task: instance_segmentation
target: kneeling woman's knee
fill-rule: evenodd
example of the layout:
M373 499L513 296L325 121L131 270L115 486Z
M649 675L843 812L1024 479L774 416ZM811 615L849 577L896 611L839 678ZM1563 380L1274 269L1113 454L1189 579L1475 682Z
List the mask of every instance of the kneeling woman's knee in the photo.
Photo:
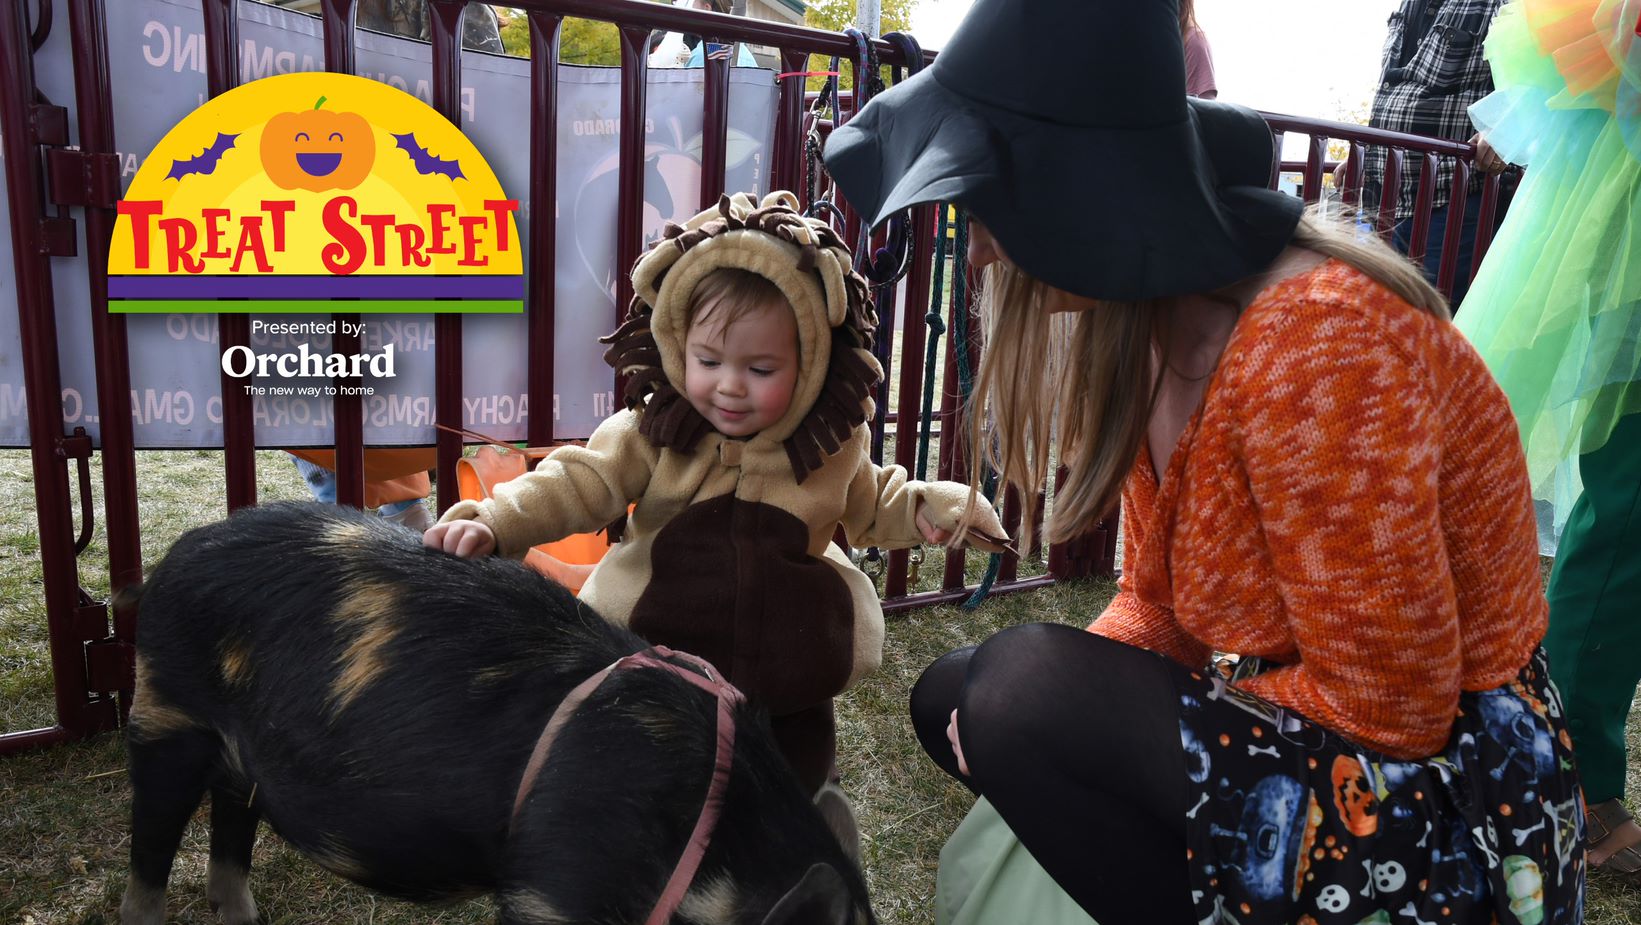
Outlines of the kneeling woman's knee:
M968 673L968 666L976 647L970 646L947 653L924 670L909 694L909 707L912 719L920 738L942 741L951 711L957 707Z
M958 704L960 738L965 757L972 770L998 766L997 757L1006 757L1010 763L1024 758L1041 745L1037 737L1056 734L1059 719L1045 701L1053 698L1054 678L1069 669L1079 673L1097 670L1093 665L1062 666L1068 642L1087 635L1084 631L1058 624L1029 624L1004 629L985 640L974 652Z
M1178 701L1167 675L1166 660L1150 652L1073 627L1056 624L1028 624L1003 630L986 640L973 654L958 708L961 743L968 763L980 776L998 761L1008 766L1056 750L1057 737L1095 733L1109 725L1123 726L1137 721L1135 706L1144 705L1141 716L1172 716ZM1177 735L1177 725L1169 724L1170 735Z

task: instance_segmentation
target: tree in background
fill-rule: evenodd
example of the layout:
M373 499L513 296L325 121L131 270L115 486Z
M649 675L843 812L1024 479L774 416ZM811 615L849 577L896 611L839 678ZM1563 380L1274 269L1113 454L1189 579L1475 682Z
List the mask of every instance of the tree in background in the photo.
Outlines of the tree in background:
M559 61L566 64L605 66L619 66L621 62L619 29L612 23L566 17L560 26L559 47ZM528 57L530 52L530 29L527 15L522 11L510 8L498 7L497 12L502 21L501 40L508 54ZM654 0L665 4L669 0Z
M1369 124L1372 105L1371 96L1353 104L1346 103L1343 98L1336 96L1333 102L1333 119L1337 121L1365 126ZM1334 162L1342 161L1349 157L1350 149L1348 140L1330 139L1325 152L1326 160ZM1331 172L1324 180L1324 186L1332 186Z
M505 7L496 7L500 26L500 36L506 53L513 56L530 57L530 28L527 15L523 11Z
M854 24L857 13L857 0L809 0L805 16L805 25L838 33ZM920 0L881 0L882 17L881 34L895 31L910 33L912 11ZM840 87L850 90L853 86L853 70L847 61L840 61ZM829 56L811 55L808 70L816 72L829 70L831 60ZM825 77L809 77L806 83L809 89L818 91L825 81ZM888 68L883 69L883 79L888 82Z

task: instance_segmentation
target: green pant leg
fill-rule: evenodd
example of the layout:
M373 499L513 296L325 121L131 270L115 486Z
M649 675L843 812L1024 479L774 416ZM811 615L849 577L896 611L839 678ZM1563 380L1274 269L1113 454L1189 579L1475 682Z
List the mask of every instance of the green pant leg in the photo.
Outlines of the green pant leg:
M1623 796L1626 770L1625 725L1641 674L1641 413L1622 417L1605 446L1579 457L1584 489L1569 515L1549 584L1550 624L1544 643L1553 678L1563 698L1587 800L1592 804Z

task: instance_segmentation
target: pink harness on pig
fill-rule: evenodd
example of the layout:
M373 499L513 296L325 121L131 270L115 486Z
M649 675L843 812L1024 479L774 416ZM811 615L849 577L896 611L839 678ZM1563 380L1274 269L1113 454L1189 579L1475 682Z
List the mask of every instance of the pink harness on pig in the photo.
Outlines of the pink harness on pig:
M516 819L558 733L589 695L613 672L620 669L647 667L666 670L717 697L716 755L712 778L700 813L684 851L655 906L646 920L646 925L665 925L680 905L703 858L722 807L723 793L730 777L735 731L732 709L744 699L741 692L720 677L710 663L693 655L676 652L663 646L656 646L624 657L582 682L569 693L551 716L527 763L515 800L512 817ZM668 656L682 659L700 670L701 675L665 660Z

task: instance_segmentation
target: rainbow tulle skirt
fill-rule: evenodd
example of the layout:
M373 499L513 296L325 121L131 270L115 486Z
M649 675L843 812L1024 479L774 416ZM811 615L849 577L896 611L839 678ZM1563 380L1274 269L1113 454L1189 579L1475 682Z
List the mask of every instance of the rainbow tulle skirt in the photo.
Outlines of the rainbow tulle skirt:
M1472 120L1505 159L1527 167L1525 178L1455 320L1478 349L1510 399L1523 436L1546 553L1551 553L1579 490L1578 456L1602 447L1621 415L1641 412L1641 72L1641 0L1515 0L1504 7L1490 29L1486 50L1497 90L1470 108Z

